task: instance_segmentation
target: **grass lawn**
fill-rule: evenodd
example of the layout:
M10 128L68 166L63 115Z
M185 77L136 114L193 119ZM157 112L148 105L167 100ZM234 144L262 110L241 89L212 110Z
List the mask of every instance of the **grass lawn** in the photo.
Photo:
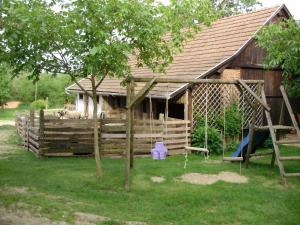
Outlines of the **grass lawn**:
M148 224L178 224L182 225L213 224L300 224L300 178L289 178L289 188L281 186L278 167L270 168L270 157L264 157L253 159L248 169L242 168L242 175L248 177L248 183L236 184L219 181L215 184L203 186L181 182L178 177L185 173L195 172L200 173L216 174L222 171L239 172L239 163L217 163L221 156L212 156L209 160L205 161L202 156L190 155L187 168L183 170L184 156L169 157L164 161L154 161L149 158L135 158L135 167L132 172L131 181L131 191L127 193L123 190L124 176L124 160L105 158L103 162L104 176L100 182L95 179L95 164L93 158L49 158L37 159L29 152L20 147L13 147L12 153L6 153L8 157L0 157L0 205L9 208L19 206L34 213L38 213L51 219L74 223L74 212L80 212L94 214L112 218L112 221L104 222L98 224L123 224L115 221L142 221ZM0 135L10 133L5 140L0 141L0 149L4 146L15 146L18 139L10 126L0 128ZM289 172L300 171L300 162L287 162L286 167ZM293 154L300 149L291 147L283 147L283 152L287 155ZM166 180L161 183L154 183L150 180L151 176L163 176ZM19 191L6 191L26 187L27 192Z
M16 114L16 112L21 112L28 111L29 109L29 104L27 103L21 103L19 107L15 109L1 109L0 107L0 120L15 120Z

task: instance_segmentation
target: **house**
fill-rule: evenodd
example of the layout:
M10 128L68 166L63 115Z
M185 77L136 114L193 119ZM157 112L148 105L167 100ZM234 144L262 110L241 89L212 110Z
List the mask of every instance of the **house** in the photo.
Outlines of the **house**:
M265 80L264 87L268 102L272 108L278 107L280 103L277 96L281 96L279 89L281 82L281 71L275 68L272 70L264 70L263 66L263 62L266 52L257 46L254 38L257 32L264 26L269 23L275 23L285 18L289 18L291 15L285 5L273 7L261 9L257 11L239 15L222 18L214 22L211 27L205 27L191 40L186 43L182 52L176 55L173 62L167 69L165 74L156 74L146 68L136 68L133 61L129 62L132 67L132 72L133 76L158 76L170 78L187 78L196 79L203 78L226 79ZM157 84L144 101L136 108L135 117L149 117L150 107L150 97L154 118L158 118L161 113L165 113L166 107L166 102L168 102L168 117L183 118L184 112L184 108L182 97L186 90L189 90L189 118L193 119L193 105L195 100L193 94L193 88L187 84ZM97 90L98 94L98 113L102 112L110 117L125 117L126 93L126 88L121 86L119 79L106 78ZM75 83L65 89L69 92L73 92L77 93L76 104L76 109L81 112L92 113L92 102L81 90ZM87 79L83 79L78 82L87 90L91 92L91 82ZM275 117L274 112L272 117Z

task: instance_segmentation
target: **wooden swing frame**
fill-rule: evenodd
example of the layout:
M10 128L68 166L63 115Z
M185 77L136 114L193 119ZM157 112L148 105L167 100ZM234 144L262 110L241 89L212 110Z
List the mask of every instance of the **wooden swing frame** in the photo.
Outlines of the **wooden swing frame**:
M210 79L181 79L173 78L151 77L131 77L127 85L127 112L126 117L127 121L126 136L126 153L124 154L125 158L125 190L129 192L130 184L130 169L133 168L134 162L134 151L133 146L134 142L133 133L134 121L133 117L134 113L134 107L142 101L155 86L156 84L161 83L176 83L185 84L187 90L192 85L205 83L212 84L232 84L236 86L240 92L243 88L254 97L255 101L254 105L247 97L246 100L254 110L254 111L251 123L249 129L250 135L250 139L247 151L246 161L246 165L248 165L249 158L252 147L256 114L258 108L258 104L262 106L266 111L270 112L270 107L254 92L251 89L247 84L258 83L260 87L263 87L264 81L260 80L232 80ZM136 95L134 94L135 82L142 82L146 84L144 86ZM187 91L185 99L188 99ZM187 116L187 113L184 114Z

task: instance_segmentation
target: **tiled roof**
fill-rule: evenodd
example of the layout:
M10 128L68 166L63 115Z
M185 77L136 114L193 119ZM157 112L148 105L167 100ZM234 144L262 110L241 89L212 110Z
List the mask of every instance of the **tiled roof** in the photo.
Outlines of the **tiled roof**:
M216 21L209 27L205 27L191 40L186 43L182 51L174 57L172 64L167 69L165 74L154 73L150 70L146 68L138 68L134 66L134 61L129 62L132 67L132 72L133 76L158 76L172 78L189 78L196 79L204 76L210 73L217 67L228 61L238 54L242 48L246 46L252 39L258 30L267 23L284 7L284 5L263 9L253 12L223 18ZM126 95L126 88L120 86L121 80L106 78L98 88L98 92L106 94ZM151 96L156 97L161 97L172 96L185 86L185 84L157 84L154 89L150 92ZM84 79L79 82L87 90L91 90L91 84L89 80ZM80 88L75 84L67 88L68 91L80 91ZM139 83L136 88L137 92L144 84Z

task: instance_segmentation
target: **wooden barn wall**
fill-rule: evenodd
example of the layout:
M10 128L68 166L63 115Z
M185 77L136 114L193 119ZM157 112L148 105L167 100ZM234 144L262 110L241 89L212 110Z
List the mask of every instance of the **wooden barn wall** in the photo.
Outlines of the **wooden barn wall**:
M264 88L268 103L272 109L271 114L272 119L276 124L279 117L281 101L281 94L279 89L282 79L282 73L279 69L269 70L265 70L263 67L263 63L266 53L263 49L259 48L254 41L248 45L234 61L230 64L229 68L240 69L241 79L250 80L264 80Z

